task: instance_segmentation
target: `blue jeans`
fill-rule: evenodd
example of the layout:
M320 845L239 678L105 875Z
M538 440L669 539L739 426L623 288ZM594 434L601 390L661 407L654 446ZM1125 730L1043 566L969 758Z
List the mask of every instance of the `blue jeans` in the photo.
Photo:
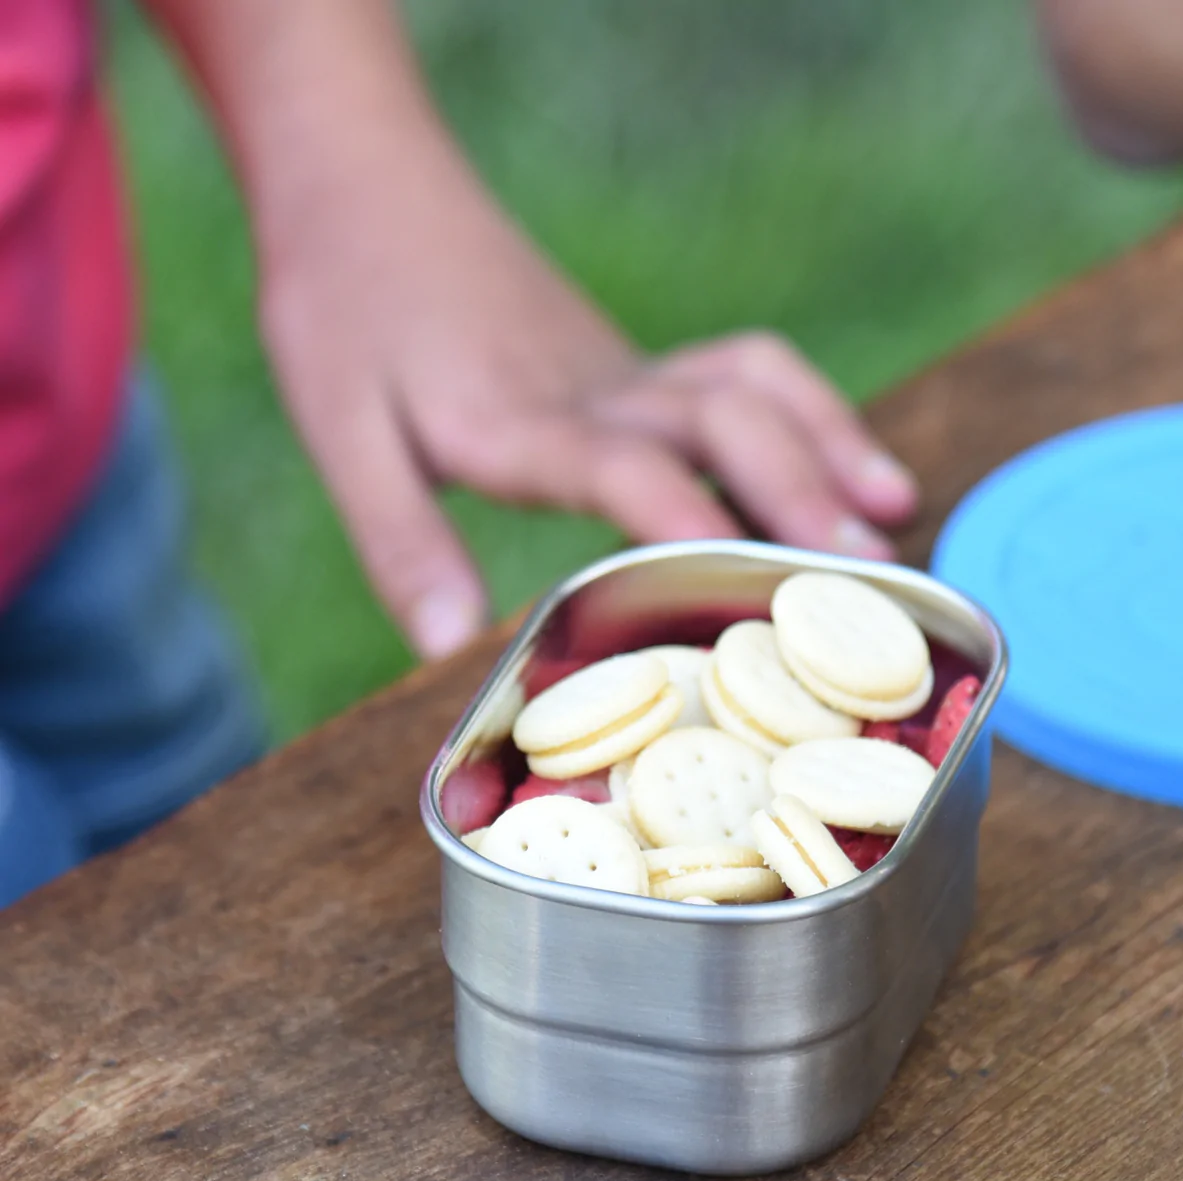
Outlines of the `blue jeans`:
M183 499L160 410L141 377L126 400L122 425L102 475L65 536L0 618L0 907L91 856L128 840L253 760L265 750L265 728L249 675L218 613L197 587L186 566Z

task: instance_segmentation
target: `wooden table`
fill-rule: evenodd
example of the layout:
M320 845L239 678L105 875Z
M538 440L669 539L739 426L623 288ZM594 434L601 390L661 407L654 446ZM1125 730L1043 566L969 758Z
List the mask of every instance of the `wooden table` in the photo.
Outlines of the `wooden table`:
M450 663L421 671L204 799L138 845L83 869L0 916L0 1177L14 1181L325 1179L619 1179L659 1174L542 1150L503 1131L469 1101L452 1062L450 982L439 951L437 858L417 819L417 791L428 761L506 638L495 633ZM854 1143L798 1175L818 1179L1172 1179L1183 1175L1183 824L1179 813L1097 792L1001 749L984 834L979 918L973 938L877 1113ZM1078 283L913 381L870 411L875 427L924 477L928 509L903 542L907 559L922 563L943 516L972 483L1009 455L1040 438L1105 414L1176 400L1183 391L1183 231L1175 231Z

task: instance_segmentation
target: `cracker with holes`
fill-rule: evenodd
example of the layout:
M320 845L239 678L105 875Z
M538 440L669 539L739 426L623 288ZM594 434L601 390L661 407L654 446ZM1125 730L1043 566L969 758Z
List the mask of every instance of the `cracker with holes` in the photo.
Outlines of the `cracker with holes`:
M812 739L847 737L857 734L862 726L857 719L827 707L801 685L786 666L780 652L774 626L766 621L749 620L732 624L719 637L714 650L714 677L717 696L724 700L729 714L742 716L746 729L754 729L776 746L786 746Z
M584 776L630 757L673 725L682 710L683 699L677 687L671 683L669 669L660 657L643 652L621 654L582 668L540 693L523 708L514 725L513 738L534 774L547 779L570 779Z
M711 845L707 846L675 846L649 851L644 854L648 868L651 896L668 901L694 902L703 899L716 904L745 904L774 901L785 897L784 885L778 875L766 867L761 855L756 849L733 845Z
M662 645L641 650L659 657L667 666L671 682L683 696L683 708L674 724L675 728L691 726L712 726L712 720L702 700L700 685L703 669L709 657L709 652L697 647L682 645Z
M771 799L768 775L769 761L750 745L721 730L694 727L669 731L638 754L629 779L629 802L636 827L653 847L673 845L752 844L748 822L752 814Z
M767 865L777 873L796 898L807 897L850 881L859 876L859 872L821 820L802 802L792 795L784 794L776 796L767 809L756 812L751 821L755 844Z
M789 793L802 801L827 825L868 833L899 834L923 800L935 776L935 770L925 758L903 746L875 738L857 737L833 740L818 740L791 748L773 762L769 777L774 794Z
M808 572L791 576L779 585L773 596L772 613L778 645L788 669L809 692L835 710L869 721L893 720L911 716L926 704L933 689L933 669L927 642L919 626L897 602L873 586L850 576L830 573Z
M648 895L648 870L639 846L627 830L603 811L603 807L569 796L552 795L534 798L510 808L491 826L479 844L482 857L513 870L536 878L628 894Z

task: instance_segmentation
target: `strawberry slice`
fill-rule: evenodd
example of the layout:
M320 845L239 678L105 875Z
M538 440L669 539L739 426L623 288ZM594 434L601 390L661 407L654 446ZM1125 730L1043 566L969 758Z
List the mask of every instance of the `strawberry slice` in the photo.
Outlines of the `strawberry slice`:
M981 680L975 676L967 676L956 682L948 691L942 701L933 724L924 753L933 765L939 767L954 742L971 711L982 688Z
M900 744L923 756L927 757L927 750L931 732L928 727L914 722L902 722L899 728L899 740Z
M607 784L606 772L565 780L548 779L532 774L515 789L511 797L510 806L543 796L556 795L571 796L595 804L608 803L611 797Z
M897 837L889 835L864 833L839 827L830 827L830 832L851 861L860 872L864 872L882 860L894 845Z
M863 737L881 740L899 744L901 740L901 729L898 723L890 721L868 721L863 724L861 733Z
M864 723L860 736L891 742L905 747L926 758L930 735L929 728L913 721L894 722L890 721L869 721Z
M507 793L505 782L500 767L491 763L474 763L456 769L445 783L441 792L441 808L446 822L455 833L462 836L490 824L503 810Z

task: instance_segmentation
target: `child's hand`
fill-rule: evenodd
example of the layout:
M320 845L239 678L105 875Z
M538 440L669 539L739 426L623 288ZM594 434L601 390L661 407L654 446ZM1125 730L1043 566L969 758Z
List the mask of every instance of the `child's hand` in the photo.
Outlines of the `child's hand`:
M778 540L877 556L889 553L888 542L865 522L891 522L911 513L916 495L912 479L878 449L832 389L783 342L768 334L742 336L652 359L641 357L509 224L473 173L431 103L394 6L383 0L147 0L208 94L248 199L260 267L264 334L287 403L346 521L375 586L424 655L441 655L469 638L484 619L484 595L476 571L431 494L434 483L459 482L512 501L548 503L604 514L637 541L734 536L740 526L695 476L706 471L756 525Z
M385 203L354 200L348 219L311 228L265 272L264 324L290 408L341 509L376 588L425 655L441 655L470 637L484 617L484 596L475 568L430 493L433 483L456 482L516 502L542 502L603 514L637 541L735 536L740 526L696 476L713 475L740 510L772 538L789 543L879 557L890 554L890 544L866 521L893 522L909 515L917 498L912 478L880 450L836 393L787 344L769 333L746 334L652 358L639 357L592 307L559 278L488 204L453 194L452 200L391 216Z

